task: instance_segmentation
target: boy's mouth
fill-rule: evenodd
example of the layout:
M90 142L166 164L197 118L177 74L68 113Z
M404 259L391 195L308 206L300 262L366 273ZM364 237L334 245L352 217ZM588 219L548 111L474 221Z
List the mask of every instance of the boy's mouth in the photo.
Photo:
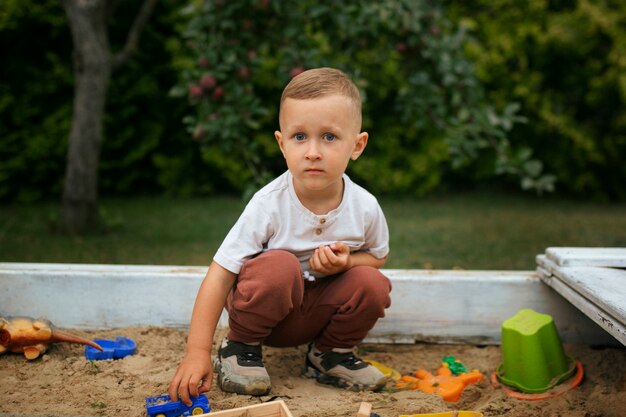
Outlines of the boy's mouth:
M314 168L310 168L305 170L306 173L315 174L323 173L323 171L322 169Z

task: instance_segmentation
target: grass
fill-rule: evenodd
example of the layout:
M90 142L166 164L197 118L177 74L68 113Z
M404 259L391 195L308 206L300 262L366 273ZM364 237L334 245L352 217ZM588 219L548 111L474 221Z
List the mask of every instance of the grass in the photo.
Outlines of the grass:
M481 269L490 270L526 270L535 268L535 256L550 246L626 247L626 204L602 204L515 195L483 193L429 197L424 199L380 199L391 233L391 255L385 268ZM52 233L50 226L59 209L58 204L18 205L0 205L0 262L26 262L185 265L208 265L222 239L236 220L244 205L239 199L222 197L201 199L154 198L104 199L100 203L108 232L91 236L75 237Z

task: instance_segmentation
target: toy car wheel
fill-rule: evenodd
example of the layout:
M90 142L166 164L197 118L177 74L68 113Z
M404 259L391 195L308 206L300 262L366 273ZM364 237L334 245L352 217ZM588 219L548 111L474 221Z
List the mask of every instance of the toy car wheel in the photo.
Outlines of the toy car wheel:
M203 408L199 407L194 407L192 410L191 415L200 415L205 413Z
M165 417L167 416L163 413L160 413L154 416L155 417Z

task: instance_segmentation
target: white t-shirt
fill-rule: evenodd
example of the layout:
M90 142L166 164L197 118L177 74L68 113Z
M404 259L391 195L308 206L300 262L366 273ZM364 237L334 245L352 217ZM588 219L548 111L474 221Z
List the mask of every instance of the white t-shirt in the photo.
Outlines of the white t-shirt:
M347 244L352 252L364 251L379 259L387 256L389 249L389 234L385 217L375 197L363 188L352 182L347 175L343 174L344 192L340 206L324 215L315 214L303 206L295 192L292 175L286 171L256 193L247 205L236 223L225 238L214 257L214 261L226 269L237 275L245 262L258 254L269 250L278 249L289 251L299 259L304 275L322 276L310 273L309 260L316 248L339 241Z

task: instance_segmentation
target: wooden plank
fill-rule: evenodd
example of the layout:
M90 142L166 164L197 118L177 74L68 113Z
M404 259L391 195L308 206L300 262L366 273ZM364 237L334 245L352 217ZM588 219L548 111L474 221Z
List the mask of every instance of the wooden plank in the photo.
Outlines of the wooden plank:
M294 417L283 400L277 400L271 402L241 407L220 411L213 411L209 413L200 415L202 416L211 417Z
M559 266L586 266L609 267L616 267L621 268L626 267L626 248L595 248L573 247L550 247L546 249L546 256Z
M544 277L548 278L552 276L552 274L546 269L540 266L539 265L536 269L536 271L540 277L540 278L544 278Z
M626 345L626 271L620 269L579 267L560 267L546 257L540 255L537 259L538 264L549 273L542 276L542 280L554 289L624 345Z
M612 268L594 267L560 267L552 263L549 259L545 258L542 262L552 274L610 315L619 319L622 323L626 323L626 270Z
M624 345L626 345L626 327L617 319L608 314L603 310L592 303L578 292L570 287L562 281L556 278L551 279L544 279L545 283L553 288L600 326L604 328L607 332Z
M357 413L357 417L370 417L372 407L371 403L365 402L361 402L359 409Z
M383 270L393 283L392 305L368 335L366 342L397 343L431 342L488 344L500 342L502 322L516 314L520 309L529 308L552 316L564 342L583 343L593 345L616 344L615 339L542 282L535 271L442 271L420 270ZM83 329L99 329L135 326L159 326L184 328L188 326L196 294L206 272L206 267L97 265L79 264L38 264L0 263L0 315L19 315L48 318L59 327ZM220 325L227 325L227 315L223 313Z
M72 264L0 263L0 315L22 315L36 317L46 317L58 326L85 329L111 328L146 325L153 325L185 328L189 322L197 290L206 271L206 267L180 267L176 266Z
M370 334L368 340L385 342L388 338L398 343L412 343L416 341L451 343L460 341L477 344L499 343L501 335L501 325L503 321L513 316L522 308L530 308L543 313L552 315L564 340L600 344L589 339L592 334L605 342L616 342L596 325L590 326L590 320L551 289L543 284L533 271L436 271L408 270L387 270L386 273L393 283L392 305Z

